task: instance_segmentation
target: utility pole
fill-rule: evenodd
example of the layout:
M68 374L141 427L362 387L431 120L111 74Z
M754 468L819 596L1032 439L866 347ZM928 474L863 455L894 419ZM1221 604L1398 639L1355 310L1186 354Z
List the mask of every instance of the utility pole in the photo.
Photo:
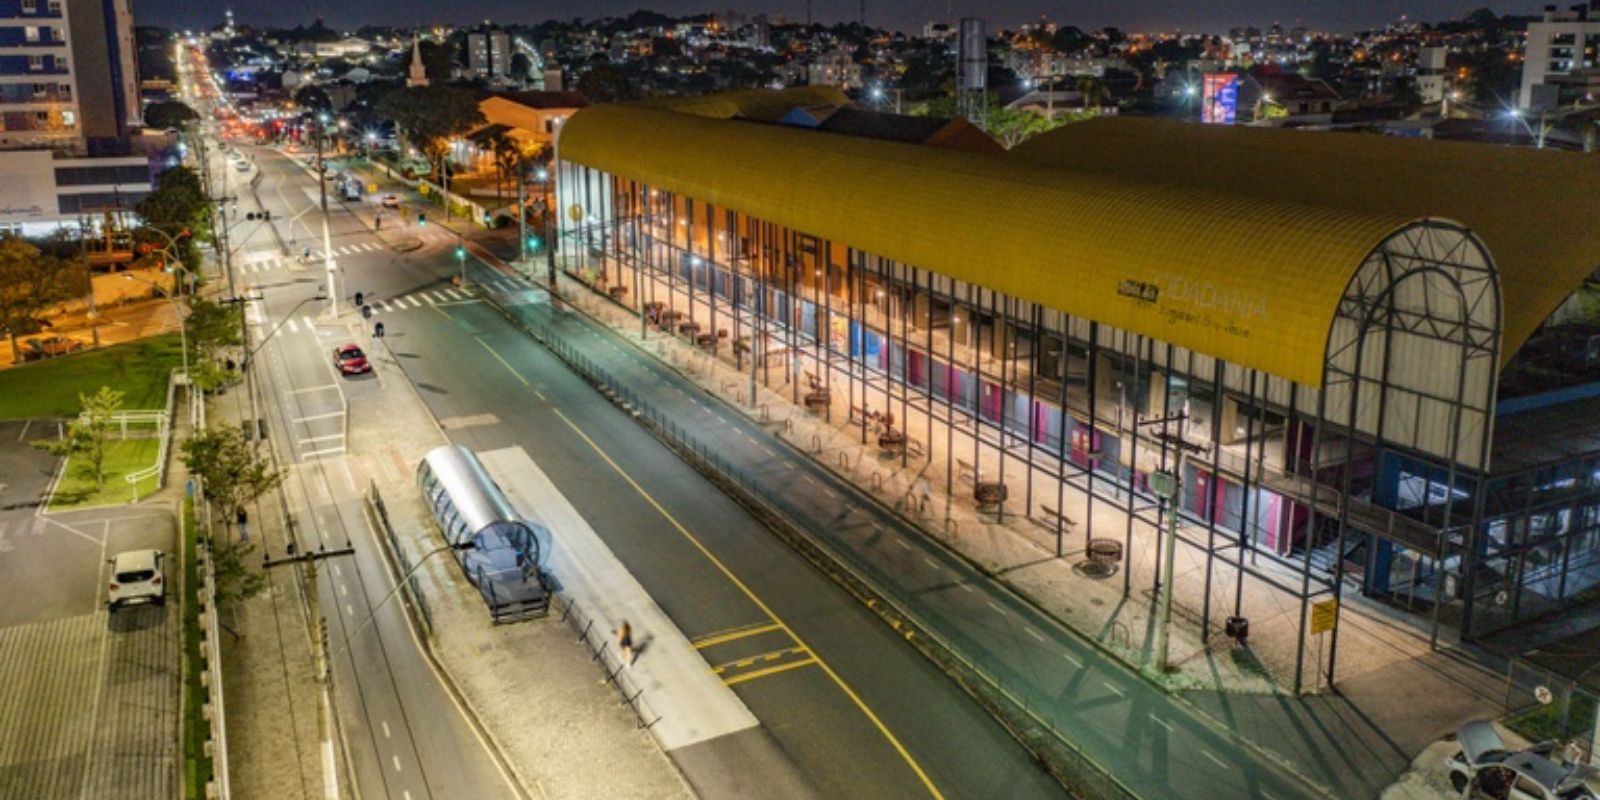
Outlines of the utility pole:
M1163 469L1150 475L1150 487L1160 503L1158 519L1162 521L1162 562L1158 601L1155 652L1157 669L1165 673L1169 667L1170 624L1173 592L1173 579L1183 468L1186 456L1190 449L1200 451L1205 448L1188 443L1183 436L1183 428L1188 415L1186 410L1158 419L1145 421L1140 425L1162 425L1162 431L1158 435L1163 442L1163 454L1167 444L1173 445L1176 452L1175 471L1169 472ZM1178 433L1175 438L1166 433L1166 426L1173 421L1178 422Z
M517 166L517 188L518 192L517 203L519 230L519 260L525 269L528 255L527 249L526 202L525 192L526 186L525 173L526 165L520 159Z
M95 289L93 281L94 277L87 246L88 229L86 219L80 215L80 253L86 274L87 284L88 317L90 321L94 347L99 348L101 344L98 328L98 315Z

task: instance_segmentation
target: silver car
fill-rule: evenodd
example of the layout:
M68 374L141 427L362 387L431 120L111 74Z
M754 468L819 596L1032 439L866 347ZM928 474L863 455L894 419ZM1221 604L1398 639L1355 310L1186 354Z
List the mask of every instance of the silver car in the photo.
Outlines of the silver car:
M1549 757L1555 747L1553 742L1540 743L1527 750L1511 752L1488 721L1475 721L1461 727L1457 737L1459 747L1445 762L1453 788L1464 798L1498 800L1600 800L1585 783L1591 772L1587 767L1557 764Z

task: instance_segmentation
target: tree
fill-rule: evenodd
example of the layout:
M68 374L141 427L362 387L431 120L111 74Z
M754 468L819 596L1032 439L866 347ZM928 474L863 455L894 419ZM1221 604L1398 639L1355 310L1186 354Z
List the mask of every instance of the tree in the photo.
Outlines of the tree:
M229 518L246 505L277 486L283 479L282 473L275 470L246 443L238 429L230 427L214 431L202 431L193 435L182 444L183 460L190 473L200 478L206 495L215 506Z
M194 350L202 356L213 357L223 348L239 346L242 342L240 329L241 323L240 306L211 301L201 296L193 296L188 302L189 314L185 321L187 339Z
M200 116L190 107L181 101L162 101L150 105L145 112L145 123L148 127L163 130L181 129L191 122L197 120Z
M327 92L318 86L310 85L305 85L296 90L293 96L295 103L306 109L316 111L332 111L332 102Z
M473 92L442 85L431 85L426 87L409 87L392 91L379 102L376 111L380 117L392 121L411 144L424 152L433 163L443 170L443 158L448 148L449 139L463 134L483 124L485 120Z
M62 438L51 440L36 440L33 444L37 447L61 456L80 459L79 471L94 478L97 488L104 488L104 466L106 443L109 438L113 419L122 407L124 393L103 386L93 395L79 395L81 410L80 415L68 423L65 434Z
M611 64L596 64L580 75L575 85L575 90L593 102L600 103L630 100L635 98L635 87L623 70Z
M44 310L61 301L87 290L87 276L72 263L40 252L35 246L14 235L2 235L0 239L0 330L9 338L15 361L20 361L17 340L18 336L35 332L40 324L36 320Z
M162 231L166 237L153 234L135 235L141 244L148 244L157 249L169 246L168 238L177 240L178 257L192 272L198 269L200 262L199 252L194 245L195 239L209 238L211 222L211 201L197 174L189 167L177 167L164 172L158 179L154 190L136 204L135 210L148 226Z
M528 55L519 50L512 55L509 68L511 77L519 81L524 80L530 77L532 72L532 62Z
M1051 47L1055 52L1063 54L1074 54L1089 46L1093 40L1076 26L1062 26L1057 29L1051 41Z
M254 543L239 541L213 543L211 551L213 568L216 584L216 594L219 605L233 607L238 603L260 594L268 585L265 571L253 566L256 560L250 557L256 550Z

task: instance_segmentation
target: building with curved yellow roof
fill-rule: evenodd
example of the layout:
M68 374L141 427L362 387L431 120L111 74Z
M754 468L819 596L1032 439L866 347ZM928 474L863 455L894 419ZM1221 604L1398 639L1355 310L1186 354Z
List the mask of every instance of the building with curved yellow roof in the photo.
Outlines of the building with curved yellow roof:
M1433 179L1464 193L1477 151L1423 152L1431 143L1297 142L1289 132L1260 150L1274 159L1303 156L1311 165L1233 176L1255 144L1181 126L1133 121L1123 142L1115 125L1073 126L1001 155L837 135L777 123L791 108L839 101L834 90L804 90L583 109L564 127L559 144L558 203L562 269L636 313L643 329L660 329L748 374L747 398L764 385L824 419L873 420L884 456L989 512L1027 517L1055 532L1060 556L1074 519L1098 537L1108 513L1127 522L1114 536L1137 548L1135 530L1159 529L1169 513L1159 474L1177 479L1170 511L1188 523L1178 541L1202 561L1205 585L1220 568L1288 589L1303 611L1321 592L1339 596L1351 570L1365 595L1378 599L1445 594L1463 635L1472 636L1521 617L1572 595L1514 577L1531 546L1507 533L1541 490L1506 499L1529 475L1501 476L1492 469L1498 382L1508 343L1516 347L1585 278L1592 233L1534 236L1535 210L1590 198L1538 197L1513 214L1496 215L1493 204L1415 188ZM1540 479L1591 491L1600 525L1600 452L1543 465ZM1556 539L1600 542L1600 533L1571 516ZM1478 601L1495 580L1512 583L1513 609ZM1192 145L1224 168L1198 171L1179 151ZM1485 157L1495 170L1522 163L1520 155ZM1359 180L1389 174L1406 186Z

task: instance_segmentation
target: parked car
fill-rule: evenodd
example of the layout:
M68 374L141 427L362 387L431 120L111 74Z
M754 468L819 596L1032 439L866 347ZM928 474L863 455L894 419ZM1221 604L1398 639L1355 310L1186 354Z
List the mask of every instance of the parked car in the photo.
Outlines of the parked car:
M251 167L247 161L243 160L238 160L234 162L234 164L236 170L241 173L250 171Z
M23 358L25 361L42 359L67 354L81 350L85 347L81 342L60 336L51 336L42 338L29 339L24 342Z
M397 195L392 194L388 194L382 197L382 203L383 207L392 209L400 207L400 200Z
M166 590L162 569L164 555L161 550L146 549L121 552L109 561L112 574L108 589L107 608L113 612L124 605L147 603L164 606Z
M334 350L334 364L341 374L348 375L363 374L371 371L371 366L362 350L355 344L351 343L340 346Z
M1584 766L1558 764L1549 758L1555 747L1555 742L1539 743L1528 749L1515 752L1509 750L1490 722L1476 721L1465 724L1457 733L1458 749L1447 758L1445 765L1453 787L1463 798L1497 800L1600 800L1585 782L1592 772Z

